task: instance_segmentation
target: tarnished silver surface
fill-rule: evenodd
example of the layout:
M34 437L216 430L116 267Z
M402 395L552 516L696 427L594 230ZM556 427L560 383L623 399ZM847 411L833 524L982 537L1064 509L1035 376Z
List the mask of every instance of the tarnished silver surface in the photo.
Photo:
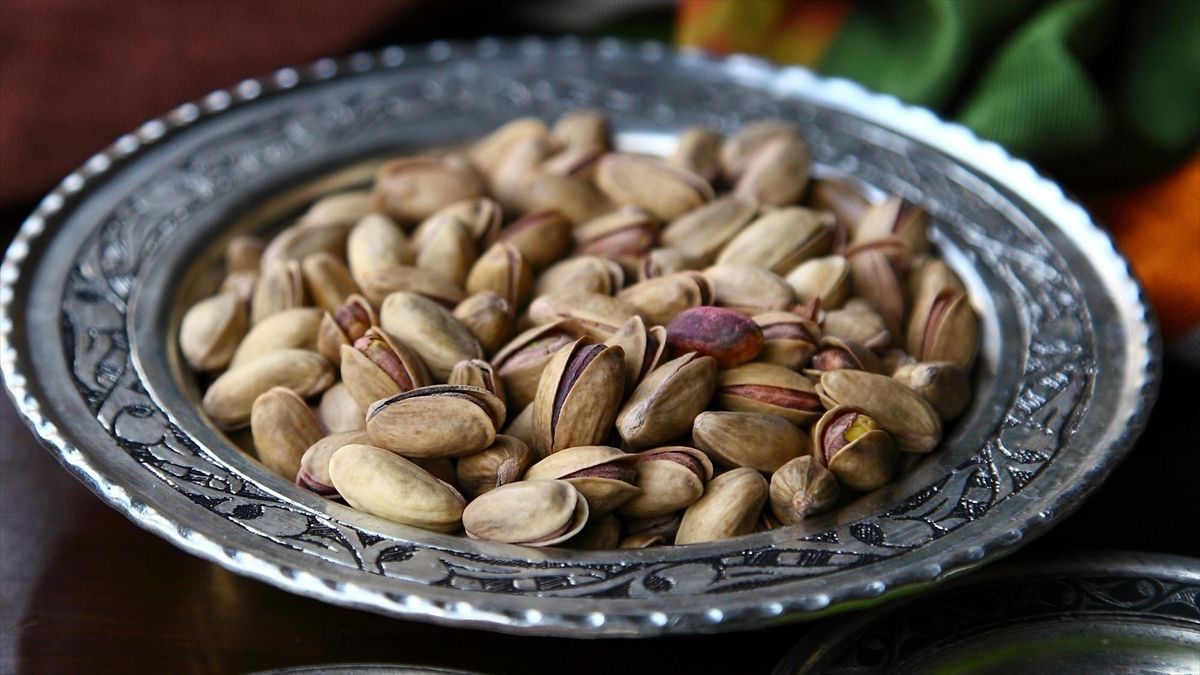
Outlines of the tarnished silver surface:
M1092 675L1097 673L1200 674L1200 560L1175 556L1094 552L1015 566L1004 564L922 597L896 603L878 611L836 621L806 635L776 668L775 675L865 675L869 673L1055 673L1067 675Z
M673 53L661 45L566 39L395 47L280 71L189 103L123 137L66 178L31 215L7 252L0 275L0 364L7 389L30 426L68 469L129 518L188 551L293 592L381 613L505 631L582 636L634 636L741 629L812 617L913 591L1004 556L1074 509L1114 469L1142 428L1157 388L1160 350L1155 324L1124 261L1083 210L1029 166L960 127L845 81L820 79L800 68L775 68L752 58ZM727 132L748 121L778 116L800 123L824 174L840 173L916 202L936 216L935 244L966 282L983 321L977 397L937 453L904 479L841 510L792 527L718 543L660 549L592 552L531 549L438 535L380 521L309 494L264 471L201 417L196 382L184 372L175 344L183 307L216 286L220 248L233 233L278 228L322 191L369 182L372 164L385 155L469 140L518 115L555 116L575 108L600 108L612 121L622 148L666 154L676 131L694 123Z

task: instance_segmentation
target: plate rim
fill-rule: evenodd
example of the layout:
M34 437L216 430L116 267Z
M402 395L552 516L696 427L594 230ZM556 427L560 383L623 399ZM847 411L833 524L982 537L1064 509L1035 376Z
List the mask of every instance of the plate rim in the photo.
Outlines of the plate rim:
M887 581L847 590L816 608L792 602L784 616L789 620L809 619L855 605L872 604L931 585L1007 555L1074 510L1123 460L1145 426L1161 380L1161 340L1156 319L1138 280L1107 234L1058 185L993 142L981 140L964 126L943 121L926 109L901 103L893 96L875 93L845 79L821 77L802 67L774 65L763 59L742 54L720 57L692 48L676 49L655 41L632 43L609 38L589 40L568 36L560 38L482 39L475 41L440 41L320 59L305 66L283 68L269 75L245 80L175 108L123 136L67 176L39 204L21 226L0 263L0 368L6 391L24 423L59 462L108 504L139 525L185 550L236 572L302 595L392 615L512 632L617 636L635 635L597 627L586 614L538 614L537 620L521 625L468 606L455 615L418 604L411 606L350 582L338 582L336 589L316 574L291 569L242 550L232 557L225 546L204 534L183 528L112 481L79 450L62 437L39 401L27 390L11 337L15 329L11 310L21 266L30 253L30 244L47 230L47 224L69 212L87 185L118 169L161 140L181 132L194 123L252 103L263 96L403 65L409 52L437 62L469 49L481 53L515 45L522 51L543 50L549 45L599 53L630 51L652 60L667 55L686 61L700 61L739 80L764 83L782 91L803 87L808 97L924 143L968 167L1011 188L1076 241L1087 242L1090 262L1112 272L1102 276L1107 294L1133 306L1142 321L1126 327L1128 344L1136 343L1147 354L1144 363L1126 363L1125 381L1141 383L1123 433L1113 439L1107 460L1092 467L1082 482L1059 493L1042 514L953 557L929 576L917 570L893 573ZM744 616L738 625L699 606L693 611L675 613L657 633L726 630L748 627ZM769 624L772 619L764 614L753 626Z

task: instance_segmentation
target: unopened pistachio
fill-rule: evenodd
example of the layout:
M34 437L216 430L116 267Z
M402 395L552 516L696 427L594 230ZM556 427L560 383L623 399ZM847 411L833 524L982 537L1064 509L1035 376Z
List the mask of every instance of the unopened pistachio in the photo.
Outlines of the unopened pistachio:
M690 171L667 164L659 160L627 154L611 153L598 161L594 182L613 201L619 204L638 206L661 220L671 220L713 199L713 191L707 181Z
M474 238L467 225L456 217L448 216L438 220L418 249L415 261L416 267L442 277L459 286L463 286L477 258L477 250Z
M450 156L441 158L429 157L419 157L396 160L383 165L377 172L374 195L374 209L401 223L417 222L426 218L445 206L462 200L480 197L485 187L482 178L470 163L458 157Z
M234 293L218 294L202 300L191 307L185 315L180 326L180 348L189 366L198 371L209 371L222 369L229 364L239 344L246 335L249 321L245 308Z
M671 165L691 172L703 178L711 183L718 175L720 168L720 159L721 137L712 131L702 127L695 126L684 129L679 135L676 150L665 160Z
M387 296L380 310L380 326L396 342L405 346L423 362L435 380L444 382L459 361L484 358L483 350L476 339L449 310L415 293L398 292Z
M590 292L605 295L613 295L623 287L625 279L624 271L617 262L607 258L589 255L569 258L555 264L539 275L536 282L535 293L539 296L571 290L578 292Z
M770 474L792 459L810 452L812 445L808 435L795 425L780 417L768 414L736 412L709 412L702 413L695 418L692 436L698 447L716 463L725 467L748 467Z
M795 292L797 301L802 304L807 303L818 297L823 308L831 310L840 308L848 298L850 289L849 278L850 269L849 262L844 256L836 254L828 256L809 259L801 263L787 273L786 280L792 287Z
M834 475L814 457L805 455L791 460L774 472L771 477L769 495L771 510L782 524L789 525L802 521L807 517L827 511L835 505L840 495L840 488Z
M328 470L334 488L351 506L382 518L424 529L442 532L453 532L461 526L465 500L454 488L436 478L412 462L384 449L366 444L349 444L334 452L329 461Z
M763 205L782 206L793 204L798 200L808 183L809 169L812 160L807 146L801 140L788 138L776 138L766 143L749 161L734 188L734 194L754 199Z
M771 271L750 265L736 264L724 264L710 267L704 270L704 274L713 284L716 305L753 315L771 311L789 311L795 304L795 297L791 288L783 278Z
M462 519L467 535L472 538L531 546L552 546L566 541L580 532L589 520L588 502L569 482L557 480L526 480L499 487L477 498L469 504L463 514Z
M515 437L501 434L496 436L492 444L479 452L459 458L456 465L457 479L464 493L471 499L501 486L521 480L534 459L534 455L526 443Z
M275 313L289 309L303 307L305 303L305 290L300 265L295 259L279 262L266 268L257 281L251 304L251 325L256 324Z
M702 497L686 509L675 537L675 544L679 545L721 540L751 533L768 498L769 485L759 472L751 468L744 467L731 470L712 479L708 484Z
M283 349L268 353L237 367L227 370L210 385L202 401L203 410L219 426L226 429L236 429L249 424L252 406L257 397L275 387L291 389L304 399L317 395L333 384L335 377L331 364L325 358L313 351L294 349Z
M455 307L453 314L476 339L487 354L494 354L508 337L513 325L514 308L509 302L493 291L484 291L474 294L464 300Z
M315 305L330 312L335 312L351 297L359 294L359 287L345 264L339 259L323 251L307 256L301 263L301 268L305 289Z
M305 451L322 437L320 425L305 402L294 391L281 387L275 387L259 395L253 402L251 412L251 428L259 460L272 471L293 482L300 468L300 460Z

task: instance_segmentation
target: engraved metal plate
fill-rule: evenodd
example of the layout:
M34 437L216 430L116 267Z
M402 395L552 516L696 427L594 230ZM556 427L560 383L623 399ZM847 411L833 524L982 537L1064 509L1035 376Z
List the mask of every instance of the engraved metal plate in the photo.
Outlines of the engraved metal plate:
M672 52L661 45L565 39L396 47L280 71L184 105L123 137L66 178L31 215L6 253L0 277L0 361L6 388L30 426L62 463L109 504L174 544L232 570L304 595L387 614L515 632L619 637L745 629L880 602L1006 555L1074 509L1114 468L1140 432L1157 389L1160 349L1155 324L1125 262L1084 211L1028 165L921 109L797 68L776 68L755 59ZM183 306L215 288L220 247L233 233L278 228L322 192L367 183L380 157L469 140L516 116L554 117L577 108L597 108L610 117L621 147L667 153L679 128L698 123L726 133L751 120L782 117L800 123L823 173L845 175L923 205L937 219L932 241L965 280L983 323L976 400L935 455L898 482L804 525L712 544L639 551L583 552L536 550L438 535L380 521L316 497L266 473L199 415L197 385L182 369L175 344Z

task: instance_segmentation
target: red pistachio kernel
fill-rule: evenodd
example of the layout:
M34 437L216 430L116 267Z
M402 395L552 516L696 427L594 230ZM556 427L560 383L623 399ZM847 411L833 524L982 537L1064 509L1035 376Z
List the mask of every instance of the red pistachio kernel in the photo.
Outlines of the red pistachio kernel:
M803 411L818 412L824 409L819 397L815 394L777 386L756 385L731 385L720 388L718 394L741 397L784 408Z
M729 368L745 363L756 357L761 350L764 342L763 330L746 314L726 308L704 306L686 310L677 315L667 326L667 342L676 353L694 352L714 358L720 367Z

